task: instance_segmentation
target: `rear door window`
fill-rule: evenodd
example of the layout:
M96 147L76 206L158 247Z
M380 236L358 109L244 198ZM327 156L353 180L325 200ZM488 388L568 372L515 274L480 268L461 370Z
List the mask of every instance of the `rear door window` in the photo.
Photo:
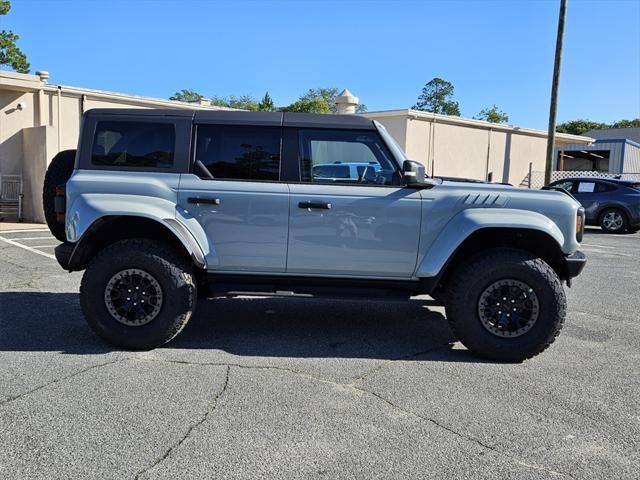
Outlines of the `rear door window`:
M173 124L165 123L126 121L99 121L96 126L91 155L91 163L96 166L130 168L171 169L174 163L175 143L175 128Z
M596 184L595 191L597 193L601 193L610 192L618 189L617 188L617 187L608 183L601 182L597 182Z
M278 181L280 177L281 137L281 128L274 127L221 125L198 125L197 130L196 161L200 161L215 179L222 179L252 181Z

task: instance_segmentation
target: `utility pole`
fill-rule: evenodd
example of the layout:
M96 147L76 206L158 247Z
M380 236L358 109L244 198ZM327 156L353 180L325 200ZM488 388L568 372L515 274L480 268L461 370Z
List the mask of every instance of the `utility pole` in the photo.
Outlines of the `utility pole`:
M556 46L550 105L547 146L545 172L545 185L550 183L554 157L555 136L556 124L557 102L563 42L567 0L560 0L560 7L558 23Z

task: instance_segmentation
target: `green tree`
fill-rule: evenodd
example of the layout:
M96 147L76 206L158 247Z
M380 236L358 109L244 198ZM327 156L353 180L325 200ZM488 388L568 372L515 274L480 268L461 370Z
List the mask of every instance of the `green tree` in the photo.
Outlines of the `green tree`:
M339 88L331 87L328 88L312 88L302 95L300 97L293 105L295 105L299 108L309 108L314 110L307 113L336 113L337 110L335 101L340 92ZM367 111L367 106L364 104L360 104L356 106L356 113L363 113ZM284 110L289 107L285 107L281 110ZM324 108L324 104L329 109Z
M474 119L487 121L493 123L508 123L509 119L508 115L502 111L494 104L491 108L486 108L480 111L478 115L473 117Z
M249 95L242 95L238 97L231 95L228 101L230 107L233 108L252 111L259 111L259 105L257 100Z
M212 96L210 99L211 105L230 108L228 107L230 107L229 102L229 101L226 97L218 96Z
M232 95L228 97L214 95L211 98L211 104L216 106L253 111L258 111L259 109L258 101L249 95L236 96Z
M587 131L595 129L601 129L610 128L609 124L583 119L579 119L575 120L569 121L557 125L556 131L560 133L566 133L571 134L580 135Z
M412 108L415 110L426 111L440 114L460 116L459 103L451 99L454 91L454 87L452 83L437 76L423 86L422 92L418 98L416 103Z
M566 133L580 135L590 130L614 128L627 128L640 127L640 118L637 118L629 120L625 119L614 122L610 124L583 119L578 119L558 124L556 130L560 133Z
M204 97L204 96L191 89L184 89L176 93L168 99L170 100L187 102L196 102Z
M15 71L19 73L29 73L30 65L25 54L17 47L16 43L20 37L11 31L3 30L0 33L0 65L7 65ZM10 1L8 0L0 0L0 16L7 15L11 8Z
M615 122L611 125L611 128L636 128L640 127L640 118L634 118L636 119L628 120L622 120Z
M279 111L292 112L312 113L325 114L333 113L331 107L323 97L316 97L315 98L305 99L300 99L290 105L280 108Z
M258 110L261 111L267 111L271 112L276 111L276 108L273 101L268 92L266 92L263 98L258 104Z

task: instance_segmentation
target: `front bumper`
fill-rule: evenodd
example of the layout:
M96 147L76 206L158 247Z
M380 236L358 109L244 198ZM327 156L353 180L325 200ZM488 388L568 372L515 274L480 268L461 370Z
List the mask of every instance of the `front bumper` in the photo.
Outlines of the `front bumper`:
M62 268L66 270L70 270L69 266L71 257L75 247L75 244L70 242L65 242L55 247L54 251L56 259Z
M572 254L566 257L567 272L568 280L577 276L581 273L584 268L586 264L587 259L584 253L580 251L577 251Z

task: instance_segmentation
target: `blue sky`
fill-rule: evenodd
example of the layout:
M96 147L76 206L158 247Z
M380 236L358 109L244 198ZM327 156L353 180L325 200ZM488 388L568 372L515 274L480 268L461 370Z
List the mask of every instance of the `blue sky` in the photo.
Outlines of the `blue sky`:
M371 111L411 107L425 82L438 75L453 82L463 116L470 117L494 103L510 115L510 123L535 128L546 128L559 1L310 1L158 1L154 0L102 1L12 0L12 10L0 26L21 35L20 46L28 55L33 71L46 68L52 76L50 82L166 98L181 88L192 88L206 95L250 94L260 98L267 89L279 106L290 103L310 87L333 86L350 88ZM640 1L569 0L558 116L559 121L580 118L607 121L640 116Z

